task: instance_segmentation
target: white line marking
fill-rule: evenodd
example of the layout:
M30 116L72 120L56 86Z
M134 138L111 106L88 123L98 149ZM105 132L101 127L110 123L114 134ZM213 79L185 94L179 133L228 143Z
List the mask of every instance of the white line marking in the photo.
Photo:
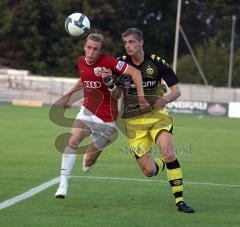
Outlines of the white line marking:
M184 127L180 126L177 126L173 129L176 130L174 129L179 130L177 129L181 130L185 130L198 131L208 131L216 133L235 133L233 134L239 133L239 131L234 129L229 130L213 129L212 128L208 129L200 128Z
M160 183L158 182L165 183L169 183L168 181L156 180L147 179L129 178L113 177L89 176L72 176L70 177L77 178L84 178L93 179L97 179L102 180L100 179L107 180L115 180L130 181L147 182L153 182ZM184 184L199 185L217 186L228 187L240 187L240 185L234 184L221 184L219 183L195 182L184 181Z
M3 209L13 205L21 201L33 196L38 193L44 190L45 190L53 185L58 183L59 181L60 183L60 177L56 177L58 178L55 178L38 186L33 188L28 191L10 199L0 203L0 209Z
M60 182L60 177L57 177L36 187L31 189L28 191L10 199L2 202L0 204L0 210L11 206L21 201L31 197L43 191L56 184ZM156 180L147 179L131 178L118 177L96 176L71 176L69 177L76 178L94 179L101 180L111 180L130 181L147 182L151 182L160 183L158 182L165 183L169 183L168 181ZM197 185L217 186L224 187L235 187L239 188L240 186L240 185L234 184L225 184L201 182L192 182L184 181L184 184Z

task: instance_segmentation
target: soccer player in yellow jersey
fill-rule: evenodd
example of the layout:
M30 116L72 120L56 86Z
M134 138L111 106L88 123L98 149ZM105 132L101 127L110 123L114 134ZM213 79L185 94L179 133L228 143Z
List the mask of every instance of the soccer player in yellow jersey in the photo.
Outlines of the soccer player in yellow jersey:
M184 202L183 195L183 190L182 171L178 160L174 151L174 146L172 133L173 127L173 123L172 119L168 114L165 108L166 104L175 100L181 95L178 85L178 78L168 64L162 59L156 55L152 54L146 54L143 49L143 36L141 31L136 28L129 28L122 34L122 38L125 48L127 54L120 57L119 59L128 63L141 71L144 91L145 96L147 100L151 105L152 109L147 112L142 112L137 101L138 100L135 85L131 82L125 84L122 89L117 89L117 86L109 86L112 91L112 95L116 97L123 92L123 113L122 117L124 120L126 128L126 133L128 137L131 150L136 158L139 165L144 174L149 177L157 175L158 172L163 170L166 162L167 176L175 198L176 205L179 211L187 213L194 213L194 209L190 207ZM158 159L154 160L151 150L151 146L154 141L161 152L164 160ZM164 97L161 88L161 80L163 79L169 87L169 93Z

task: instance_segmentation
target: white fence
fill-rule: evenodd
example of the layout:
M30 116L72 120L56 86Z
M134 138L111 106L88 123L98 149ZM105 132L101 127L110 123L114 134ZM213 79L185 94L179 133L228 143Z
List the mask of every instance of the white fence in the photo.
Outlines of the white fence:
M10 102L14 99L33 100L39 100L46 104L52 104L69 90L72 86L77 80L77 79L64 78L60 77L46 77L29 75L29 72L25 70L0 69L0 102ZM240 89L218 88L210 86L206 86L186 84L180 84L182 94L179 100L201 101L224 102L240 102Z
M201 85L185 84L180 84L181 89L182 93L180 100L204 101L221 102L231 102L229 101L235 102L240 101L240 90L239 88L237 89L221 87L205 86Z
M0 69L0 102L11 102L11 100L16 99L39 100L46 104L52 104L59 98L67 92L78 79L63 78L57 77L52 77L34 76L30 75L25 71L18 70L18 74L11 74L12 71L4 70L6 71Z

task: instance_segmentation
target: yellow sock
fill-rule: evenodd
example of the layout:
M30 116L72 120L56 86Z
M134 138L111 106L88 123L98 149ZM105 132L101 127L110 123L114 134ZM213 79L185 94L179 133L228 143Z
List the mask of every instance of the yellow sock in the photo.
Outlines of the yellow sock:
M177 159L175 161L168 163L166 163L167 169L167 174L168 180L171 186L175 199L176 204L181 201L183 201L183 188L182 175L182 171L179 163Z

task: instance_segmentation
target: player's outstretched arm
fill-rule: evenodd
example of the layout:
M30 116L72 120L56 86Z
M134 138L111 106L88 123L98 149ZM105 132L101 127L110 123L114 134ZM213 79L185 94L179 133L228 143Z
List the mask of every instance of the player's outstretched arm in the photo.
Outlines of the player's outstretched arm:
M181 96L181 92L179 86L176 84L174 85L168 88L170 88L170 93L163 97L167 102L168 103L175 101L177 98Z
M169 86L170 90L170 91L168 95L161 97L158 98L158 99L154 105L154 109L160 109L164 108L167 104L168 103L175 101L181 94L181 92L179 86L176 84L174 85L170 87Z
M70 106L69 101L72 95L77 91L82 88L82 86L81 79L79 79L73 86L69 92L67 94L63 96L63 100L61 106L64 108L69 108Z

